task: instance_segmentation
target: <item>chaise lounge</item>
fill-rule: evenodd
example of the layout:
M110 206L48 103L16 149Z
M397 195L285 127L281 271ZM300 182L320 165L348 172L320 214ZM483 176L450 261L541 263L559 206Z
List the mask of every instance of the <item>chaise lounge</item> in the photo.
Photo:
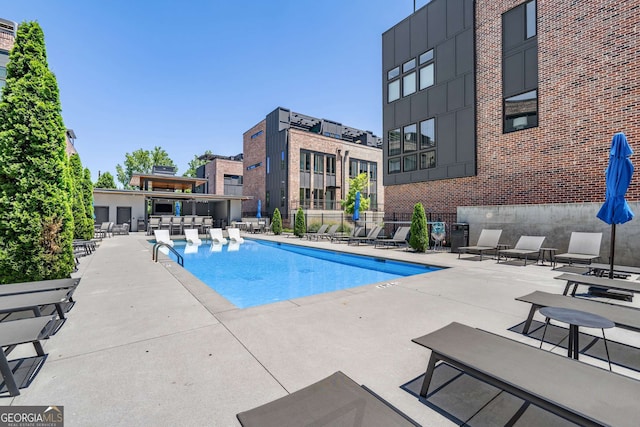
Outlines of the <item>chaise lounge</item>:
M633 415L637 408L637 398L640 394L640 381L594 366L491 333L454 322L442 328L412 341L432 350L420 393L421 397L428 397L429 387L437 362L442 361L496 387L582 426L637 426L638 419Z
M476 245L474 246L464 246L458 248L458 259L462 253L471 253L480 255L480 261L482 261L483 255L486 252L496 252L502 231L501 229L483 229L481 232Z
M374 244L376 248L380 246L385 248L392 247L408 246L407 237L410 231L410 227L399 227L391 238L379 238L375 239Z
M528 258L534 256L538 258L542 245L546 237L544 236L521 236L513 249L498 250L498 264L503 256L505 261L509 258L517 258L521 259L524 258L524 266L526 266Z
M243 427L287 427L310 426L348 426L389 427L418 426L420 425L363 386L360 386L342 372L338 371L332 375L291 394L248 411L238 413L237 418Z
M576 263L589 264L600 257L600 249L602 237L602 233L580 232L572 232L569 243L568 249L566 253L558 254L554 257L555 262L562 262L570 264Z

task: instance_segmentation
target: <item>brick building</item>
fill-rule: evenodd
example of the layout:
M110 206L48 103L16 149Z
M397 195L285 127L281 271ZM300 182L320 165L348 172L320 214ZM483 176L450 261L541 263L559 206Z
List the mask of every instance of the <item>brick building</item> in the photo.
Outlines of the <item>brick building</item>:
M571 203L602 203L610 142L615 132L623 131L637 153L640 139L640 34L637 30L640 14L637 1L589 0L577 3L572 1L472 0L434 0L383 34L383 81L384 180L387 211L410 212L417 201L433 212L454 212L461 206L525 205ZM627 193L628 201L640 200L640 188L636 174Z
M346 197L350 178L362 173L369 174L370 184L366 196L371 198L371 210L381 209L384 204L382 181L378 175L382 161L381 140L370 132L356 129L328 120L311 117L282 108L277 108L264 119L243 134L244 176L243 195L254 198L243 202L243 213L256 213L258 200L262 200L262 214L271 215L275 208L279 209L284 218L288 218L292 212L301 207L307 211L324 212L341 211L340 200Z
M243 154L239 154L235 156L226 156L206 154L200 157L201 160L207 160L207 163L196 170L196 176L208 180L204 186L200 186L197 190L200 193L241 196L243 193Z

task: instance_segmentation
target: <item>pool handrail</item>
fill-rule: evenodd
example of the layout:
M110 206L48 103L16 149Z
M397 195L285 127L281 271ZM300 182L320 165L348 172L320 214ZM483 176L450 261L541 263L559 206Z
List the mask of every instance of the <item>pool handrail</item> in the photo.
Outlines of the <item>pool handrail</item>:
M167 243L163 242L159 242L154 244L152 255L152 260L156 262L158 262L158 252L160 247L164 247L168 248L171 252L175 254L177 258L177 262L180 266L184 267L184 259L172 246Z

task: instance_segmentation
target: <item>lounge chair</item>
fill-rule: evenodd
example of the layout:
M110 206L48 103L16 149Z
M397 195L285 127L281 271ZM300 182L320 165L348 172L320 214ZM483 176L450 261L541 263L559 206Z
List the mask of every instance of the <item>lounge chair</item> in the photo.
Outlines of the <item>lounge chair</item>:
M578 263L589 264L600 257L600 249L602 237L602 233L578 232L572 232L569 243L568 249L566 253L558 254L554 257L555 262L566 262L569 264Z
M640 381L594 366L491 333L454 322L440 329L411 341L432 350L419 396L428 397L429 387L437 362L442 361L494 386L579 425L637 426L639 420L635 417L640 393Z
M210 252L222 252L222 251L224 244L214 240L211 243L210 248Z
M230 240L228 245L227 250L229 252L239 251L241 242Z
M325 233L329 226L328 224L324 224L319 227L317 231L313 232L309 232L305 233L304 237L306 237L310 241L312 237L317 240L317 235Z
M363 236L364 231L364 227L358 226L353 228L349 234L342 232L335 232L330 238L330 242L333 243L347 242L352 237Z
M375 226L370 229L366 236L349 237L348 244L356 243L358 246L361 243L373 243L381 232L383 228L379 226Z
M40 340L48 338L54 330L56 322L54 318L48 316L27 318L0 323L0 346L2 347L0 353L0 371L10 396L17 396L20 394L18 382L14 376L14 371L9 364L7 356L15 346L27 343L32 343L38 356L46 356L40 341ZM28 376L19 381L22 384L28 384L39 369L30 369L27 374ZM14 369L17 371L21 364L17 364ZM42 357L40 363L44 362L44 357Z
M161 228L161 219L157 217L153 217L149 219L149 222L147 228L147 234L150 235L154 232L153 231Z
M238 413L237 417L243 427L334 426L400 427L405 426L420 426L416 422L371 391L364 387L359 385L343 373L339 371L330 376L293 393L248 411Z
M108 235L111 222L102 222L99 228L95 230L94 231L94 238L99 239L109 237L109 233Z
M442 244L446 237L446 227L444 222L439 221L432 223L431 229L431 237L434 243L433 248L434 251L438 249L438 248L442 249Z
M175 216L170 218L170 234L182 234L183 232L183 225L182 221L183 217Z
M174 242L172 241L170 237L169 230L154 230L154 232L155 238L157 243L164 243L168 245L173 247L174 246Z
M129 233L129 227L130 227L129 223L123 223L125 224L114 225L112 230L112 234L115 235L128 235Z
M193 219L191 226L195 229L200 233L204 233L204 217L200 216L195 216Z
M65 313L66 304L69 302L68 289L58 289L49 291L37 292L9 295L0 297L0 313L4 315L2 321L14 320L17 316L24 317L24 312L32 312L33 317L39 317L50 314L49 308L54 308L59 318L55 330L56 332L66 320Z
M198 253L198 249L200 245L201 244L196 244L188 242L187 243L185 246L184 251L185 254L193 254Z
M483 255L485 252L492 251L497 251L499 241L502 231L501 229L483 229L481 232L476 245L474 246L464 246L458 248L458 259L462 253L471 253L480 255L480 261L482 261Z
M526 266L528 258L534 256L538 258L540 251L540 249L546 237L544 236L521 236L513 249L498 250L498 264L502 256L506 259L511 258L524 258L524 266Z
M317 234L313 236L315 240L326 239L330 240L337 232L338 228L339 228L339 224L334 224L329 226L327 230L323 233L317 233Z
M210 228L209 231L210 236L213 243L216 243L224 245L228 243L228 240L224 237L223 236L223 232L221 228Z
M66 290L67 292L66 297L68 302L60 305L64 312L68 312L72 308L75 303L72 296L80 282L81 278L67 278L65 279L58 279L38 281L6 284L0 286L0 297L49 291L62 290Z
M202 241L199 237L197 229L185 229L184 231L187 242L195 245L199 245L203 242Z
M227 230L229 237L230 242L243 243L244 239L240 236L240 230L237 228L228 228Z
M374 247L383 247L387 248L392 247L408 246L407 239L410 232L410 227L404 226L399 227L391 238L377 238L374 243Z

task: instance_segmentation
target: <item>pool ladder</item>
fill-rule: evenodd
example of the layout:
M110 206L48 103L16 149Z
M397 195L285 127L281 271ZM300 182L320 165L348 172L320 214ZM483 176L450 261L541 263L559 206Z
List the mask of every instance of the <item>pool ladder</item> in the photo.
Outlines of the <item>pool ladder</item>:
M152 260L156 262L158 261L158 252L160 247L165 247L169 249L172 253L176 255L178 264L183 267L184 267L184 259L173 247L168 244L163 242L158 242L160 243L155 243L153 247Z

